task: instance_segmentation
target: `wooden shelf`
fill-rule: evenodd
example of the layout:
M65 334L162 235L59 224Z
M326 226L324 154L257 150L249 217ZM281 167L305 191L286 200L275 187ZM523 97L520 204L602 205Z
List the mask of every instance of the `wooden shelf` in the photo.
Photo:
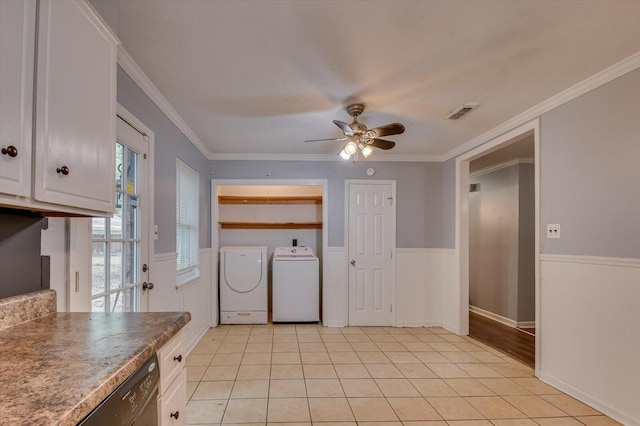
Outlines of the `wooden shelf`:
M221 228L224 229L322 229L322 222L310 222L288 223L255 222L219 222Z
M322 205L322 196L218 196L218 204L295 204L303 204Z

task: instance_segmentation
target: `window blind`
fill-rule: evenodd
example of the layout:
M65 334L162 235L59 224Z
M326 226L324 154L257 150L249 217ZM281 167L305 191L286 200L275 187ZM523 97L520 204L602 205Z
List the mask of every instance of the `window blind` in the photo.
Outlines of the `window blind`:
M199 217L198 207L199 191L199 177L196 172L178 158L177 163L176 190L177 192L176 213L176 236L177 268L178 272L188 272L197 266L198 258L198 243L199 235L198 231Z

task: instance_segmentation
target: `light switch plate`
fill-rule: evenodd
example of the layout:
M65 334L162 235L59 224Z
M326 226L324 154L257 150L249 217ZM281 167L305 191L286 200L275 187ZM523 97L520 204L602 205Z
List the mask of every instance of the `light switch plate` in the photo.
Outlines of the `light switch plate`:
M559 224L547 224L547 238L550 239L560 239L561 237L561 225Z

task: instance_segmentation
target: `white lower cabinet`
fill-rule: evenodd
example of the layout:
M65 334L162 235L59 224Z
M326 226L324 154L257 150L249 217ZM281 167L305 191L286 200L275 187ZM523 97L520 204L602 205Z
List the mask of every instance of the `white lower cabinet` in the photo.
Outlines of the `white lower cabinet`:
M159 406L159 426L169 426L186 425L186 408L187 404L186 393L186 370L183 369L177 378L160 398L161 398Z
M184 368L186 361L186 334L185 329L183 329L158 351L158 357L160 365L160 379L158 403L159 426L169 426L186 425L186 407L187 403L186 386L186 369Z

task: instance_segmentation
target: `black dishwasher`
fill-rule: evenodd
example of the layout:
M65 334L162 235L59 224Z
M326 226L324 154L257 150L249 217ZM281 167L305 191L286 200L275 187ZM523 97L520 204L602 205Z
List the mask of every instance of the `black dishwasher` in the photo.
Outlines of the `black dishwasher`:
M160 376L157 355L153 354L135 373L130 376L77 425L84 426L154 426L158 425L157 408L158 385Z

